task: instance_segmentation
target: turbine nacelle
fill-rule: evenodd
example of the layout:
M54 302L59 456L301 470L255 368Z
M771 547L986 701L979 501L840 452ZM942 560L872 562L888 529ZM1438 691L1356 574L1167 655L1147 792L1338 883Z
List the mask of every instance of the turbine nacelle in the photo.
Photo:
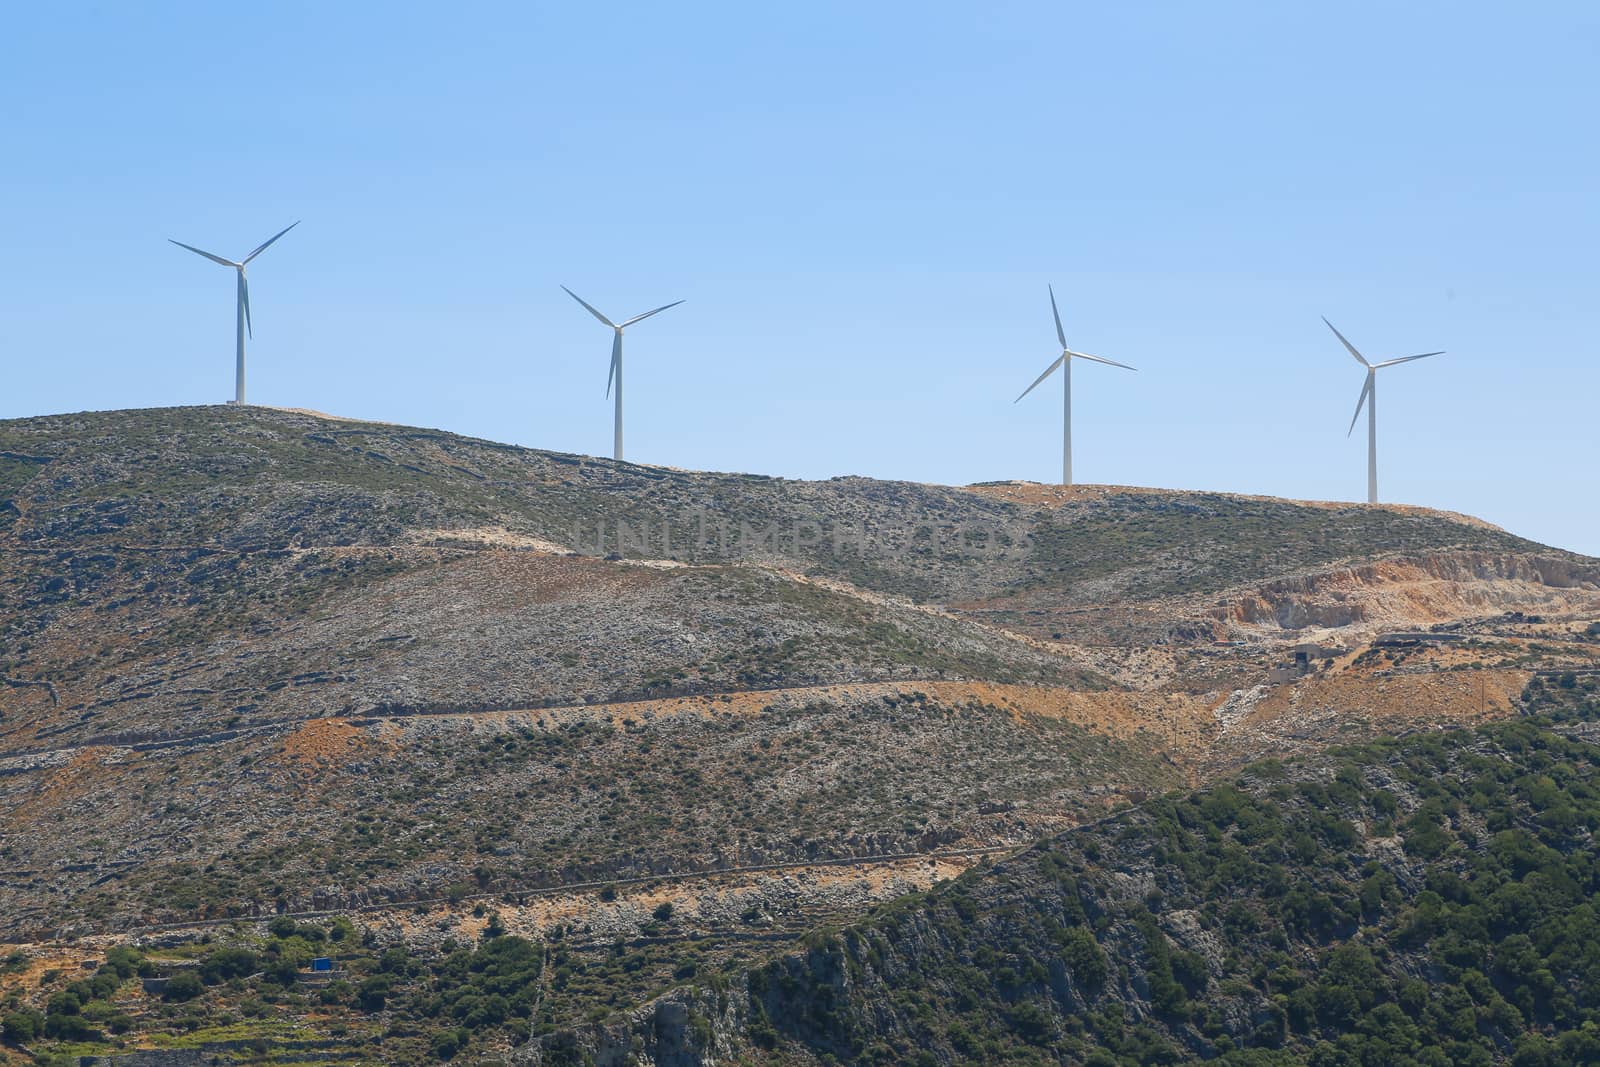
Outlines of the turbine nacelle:
M1323 321L1358 362L1367 369L1366 380L1364 384L1350 425L1347 431L1347 438L1353 433L1354 426L1375 388L1376 372L1381 369L1438 355L1445 354L1443 350L1392 359L1375 364L1368 361L1324 316Z

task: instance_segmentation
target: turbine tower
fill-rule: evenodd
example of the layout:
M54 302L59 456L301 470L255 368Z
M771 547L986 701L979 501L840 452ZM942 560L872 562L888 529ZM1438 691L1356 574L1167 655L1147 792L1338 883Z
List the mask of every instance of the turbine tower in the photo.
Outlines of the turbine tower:
M282 236L299 224L298 220L264 242L238 262L231 261L173 239L168 241L221 265L234 268L237 272L236 341L236 395L233 404L245 405L245 348L247 332L253 340L246 273L246 265Z
M1377 464L1376 403L1376 371L1391 366L1443 354L1443 350L1388 360L1375 364L1370 363L1324 316L1324 321L1347 350L1367 371L1364 384L1346 437L1351 436L1364 404L1368 414L1368 504L1377 504Z
M614 323L596 309L563 285L562 289L602 323L614 331L610 368L608 372L607 396L611 395L613 380L615 385L614 432L614 459L624 460L622 350L623 332L627 327L684 302L680 300L651 310L619 323Z
M1058 367L1062 368L1064 389L1063 404L1064 417L1063 440L1063 485L1072 485L1071 382L1071 362L1073 358L1082 359L1130 370L1137 370L1130 366L1068 348L1053 293L1053 287L1049 287L1049 292L1056 331L1062 348L1061 354L1014 402L1018 402L1048 377Z

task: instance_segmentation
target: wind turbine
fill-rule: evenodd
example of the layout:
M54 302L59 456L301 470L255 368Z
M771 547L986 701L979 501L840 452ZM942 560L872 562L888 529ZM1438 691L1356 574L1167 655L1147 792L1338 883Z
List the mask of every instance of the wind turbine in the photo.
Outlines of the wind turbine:
M238 263L172 239L168 241L221 265L234 268L237 272L236 344L236 395L233 404L245 405L245 346L247 331L253 340L253 329L250 322L250 312L246 271L246 265L282 236L299 224L298 220L255 248Z
M1071 360L1075 358L1082 359L1130 370L1137 370L1130 366L1068 348L1053 293L1053 287L1049 287L1052 310L1058 339L1062 347L1061 355L1013 402L1018 402L1048 377L1058 367L1062 368L1064 386L1063 475L1063 485L1072 485L1071 402Z
M614 331L610 368L608 373L607 396L611 394L613 379L615 384L614 435L614 458L621 461L624 457L623 432L622 359L623 332L627 327L684 302L680 300L651 310L619 323L614 323L596 309L563 285L562 289L602 323Z
M1389 360L1375 364L1369 362L1324 316L1324 321L1348 351L1367 371L1364 385L1346 437L1351 435L1364 403L1368 414L1368 503L1377 503L1377 443L1375 410L1376 406L1376 370L1429 357L1444 354L1442 350Z

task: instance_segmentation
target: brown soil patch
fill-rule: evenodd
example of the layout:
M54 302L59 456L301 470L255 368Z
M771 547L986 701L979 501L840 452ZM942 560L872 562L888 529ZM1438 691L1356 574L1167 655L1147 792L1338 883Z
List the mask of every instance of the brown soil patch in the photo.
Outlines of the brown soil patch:
M323 770L341 767L366 751L373 742L363 729L343 721L331 719L312 719L304 722L285 738L281 751L275 758L307 777L312 777Z
M1386 723L1433 722L1470 725L1516 714L1518 698L1532 676L1524 670L1479 670L1387 675L1347 672L1323 678L1307 678L1296 685L1279 687L1262 699L1241 726L1247 729L1299 718L1318 719L1327 715Z
M13 817L19 826L44 813L73 809L75 800L87 794L102 770L101 750L93 748L81 749L69 762L52 770L38 792L15 810Z

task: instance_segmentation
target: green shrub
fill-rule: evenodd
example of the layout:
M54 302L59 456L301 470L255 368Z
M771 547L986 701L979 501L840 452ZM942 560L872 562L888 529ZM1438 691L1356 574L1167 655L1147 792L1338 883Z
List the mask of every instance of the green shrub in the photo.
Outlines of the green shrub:
M100 970L105 973L110 973L123 980L129 979L138 974L145 963L143 954L131 946L116 946L106 953L105 961Z
M164 1000L175 1002L190 1001L204 992L204 985L199 975L190 969L179 972L168 979L162 990L162 996Z
M434 1056L441 1060L450 1060L466 1045L468 1038L461 1030L445 1030L435 1034L431 1041L431 1049Z
M393 979L386 974L371 975L363 981L358 988L356 996L356 1003L363 1011L370 1012L382 1011L386 1004L387 997L393 985Z
M6 1039L21 1044L31 1042L43 1032L45 1017L36 1011L24 1009L8 1013L0 1025L0 1030Z
M46 1011L48 1015L77 1015L81 1010L83 1001L77 993L69 989L53 994L47 1002Z
M1080 927L1074 927L1065 931L1060 937L1062 959L1074 981L1091 993L1098 993L1103 988L1108 976L1108 966L1104 952L1095 938L1089 931Z
M243 978L255 973L259 967L259 960L255 953L247 949L235 947L223 947L212 950L204 959L199 968L201 979L207 984L217 984L230 978Z
M42 1032L47 1037L68 1041L82 1041L99 1040L100 1033L88 1020L77 1014L47 1014Z

